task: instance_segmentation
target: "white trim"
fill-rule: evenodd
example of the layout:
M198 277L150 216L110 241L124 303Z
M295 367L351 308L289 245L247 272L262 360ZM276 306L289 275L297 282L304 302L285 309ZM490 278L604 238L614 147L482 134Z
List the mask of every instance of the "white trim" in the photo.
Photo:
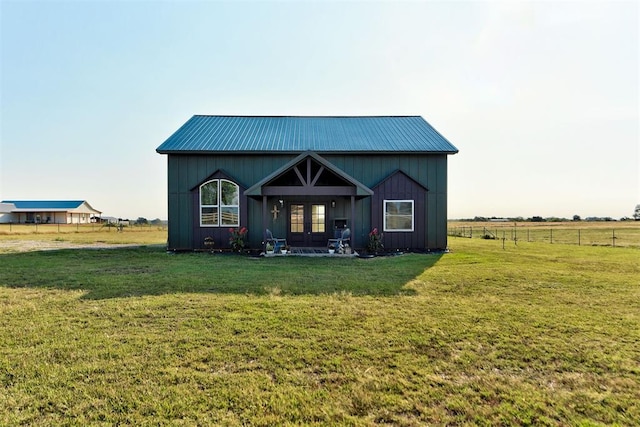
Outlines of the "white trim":
M217 201L215 202L219 202L219 192L220 188L219 179L213 179L202 183L199 187L198 195L199 207L199 219L200 227L219 227L219 205L218 203L211 205L202 205L202 188L206 185L215 182L217 187L216 192ZM218 208L217 222L215 224L211 223L204 224L203 221L203 215L202 217L203 208Z
M200 185L198 190L199 212L199 219L200 227L211 227L215 228L224 227L240 227L240 188L238 184L230 180L221 178L217 178L205 182ZM223 181L231 184L237 188L238 204L222 204L222 183ZM217 188L217 197L216 204L210 205L202 205L202 187L215 181ZM223 208L233 208L237 209L237 223L231 224L222 224L222 212ZM210 208L217 209L217 214L216 223L208 224L203 224L203 208Z
M413 232L415 227L415 201L406 199L400 200L390 200L384 199L382 208L383 222L383 232ZM411 203L411 229L387 229L387 203Z

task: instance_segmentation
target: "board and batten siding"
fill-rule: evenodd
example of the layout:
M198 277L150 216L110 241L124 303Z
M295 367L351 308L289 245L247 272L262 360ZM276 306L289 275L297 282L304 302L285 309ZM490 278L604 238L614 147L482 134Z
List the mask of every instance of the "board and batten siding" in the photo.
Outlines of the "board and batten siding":
M417 249L425 247L426 239L426 207L427 199L426 197L427 189L402 172L398 171L375 187L371 203L372 208L371 212L372 224L374 227L378 228L379 232L384 233L383 242L388 248L405 249ZM412 200L414 212L413 231L409 232L405 231L392 232L384 230L384 200Z
M411 241L416 243L410 246L399 243L399 238L385 243L386 248L416 248L445 249L447 245L447 154L428 154L416 153L414 154L380 154L345 156L324 155L324 158L372 189L396 172L401 171L412 178L418 183L428 189L426 193L425 208L423 212L424 228L415 231L424 237L412 236ZM363 200L365 217L371 212L371 220L367 219L358 230L360 241L366 244L369 232L375 227L382 229L382 201L373 211L371 206L377 198L375 193L374 196ZM423 240L423 245L419 244L415 239ZM378 214L379 218L374 217L374 213ZM399 199L401 197L386 197ZM391 235L387 238L392 239Z
M174 250L199 248L201 242L194 242L201 234L194 232L194 228L199 228L197 211L198 207L191 191L219 169L243 188L247 189L295 158L300 154L213 154L168 154L168 204L169 226L168 247ZM447 245L446 227L447 215L447 155L423 153L335 154L319 153L322 157L367 187L373 188L399 170L427 189L424 213L424 247L434 249L444 249ZM382 222L378 225L371 217L373 196L356 200L352 231L352 242L355 247L364 247L372 227L382 227ZM261 201L248 198L241 207L241 216L247 223L240 223L249 229L248 240L251 247L255 248L260 246L263 238ZM347 199L336 198L338 204L328 219L350 216ZM281 235L286 232L286 209L277 220L272 222L274 234ZM268 198L268 211L278 198Z
M265 156L249 155L179 155L173 154L168 156L168 209L169 223L168 248L175 250L186 250L200 247L202 242L194 242L194 236L200 236L194 232L194 228L200 228L199 222L193 219L198 218L197 205L194 201L191 189L200 185L215 172L219 170L225 173L227 177L238 184L243 188L247 188L260 180L296 156L284 155ZM246 224L241 222L241 226L246 226L249 230L248 239L251 247L259 247L263 239L262 220L262 214L260 203L249 198L245 204L240 206L241 214L241 221L246 218ZM225 231L228 235L228 227L222 227Z

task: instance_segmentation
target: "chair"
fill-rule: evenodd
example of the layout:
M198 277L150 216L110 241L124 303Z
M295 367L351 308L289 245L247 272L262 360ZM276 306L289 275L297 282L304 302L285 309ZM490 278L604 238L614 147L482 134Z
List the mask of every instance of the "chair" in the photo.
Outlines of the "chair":
M274 249L275 252L279 252L281 248L287 245L286 240L285 238L275 238L272 233L270 229L266 229L266 236L265 243L270 243L273 245Z
M328 246L332 245L333 244L338 251L339 251L344 248L345 244L349 244L350 242L350 235L351 233L349 228L345 228L341 233L340 237L328 240Z

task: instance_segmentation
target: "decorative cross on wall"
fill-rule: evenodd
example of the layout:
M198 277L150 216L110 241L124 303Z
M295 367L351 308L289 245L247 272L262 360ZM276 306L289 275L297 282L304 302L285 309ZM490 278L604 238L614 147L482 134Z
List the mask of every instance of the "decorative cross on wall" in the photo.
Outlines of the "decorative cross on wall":
M273 215L273 219L277 221L278 213L281 211L277 209L277 205L273 205L273 210L272 208L271 212Z

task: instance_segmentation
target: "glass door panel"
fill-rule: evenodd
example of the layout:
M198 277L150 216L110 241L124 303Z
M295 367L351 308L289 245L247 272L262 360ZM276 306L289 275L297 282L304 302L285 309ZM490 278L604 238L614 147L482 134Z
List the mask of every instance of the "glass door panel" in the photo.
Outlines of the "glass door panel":
M312 204L311 207L311 233L325 233L326 229L326 216L325 212L326 208L324 204Z
M290 207L290 233L304 233L304 205L300 204L291 204Z

